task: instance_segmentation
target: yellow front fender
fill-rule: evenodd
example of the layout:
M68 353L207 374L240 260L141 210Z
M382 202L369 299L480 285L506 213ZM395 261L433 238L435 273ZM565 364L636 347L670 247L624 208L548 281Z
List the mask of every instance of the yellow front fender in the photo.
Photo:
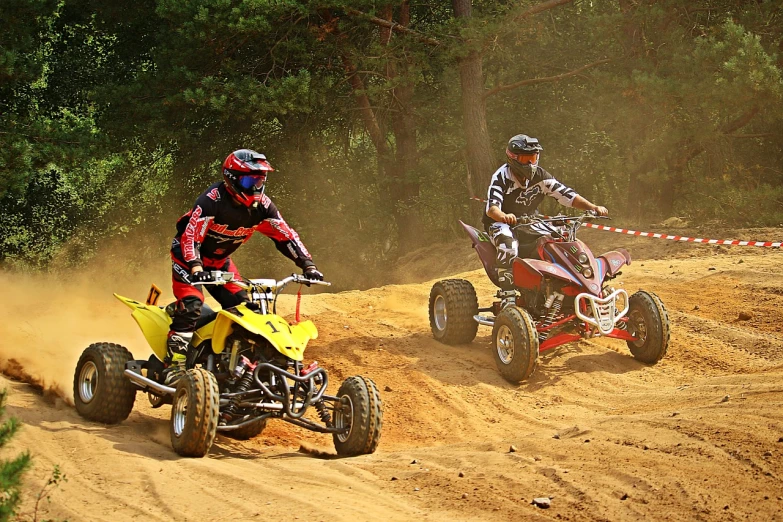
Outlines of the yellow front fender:
M220 353L225 349L226 339L234 330L234 325L238 325L250 332L261 336L268 340L277 351L289 358L296 361L302 361L307 343L318 336L317 329L313 323L308 320L292 325L280 316L272 314L261 315L252 311L243 304L230 309L219 311L212 332L212 348L215 353Z
M121 296L115 293L114 296L124 304L133 310L131 315L137 323L150 346L155 354L162 360L166 357L166 342L169 330L169 326L172 321L170 316L166 313L164 309L154 305L147 305L138 301Z

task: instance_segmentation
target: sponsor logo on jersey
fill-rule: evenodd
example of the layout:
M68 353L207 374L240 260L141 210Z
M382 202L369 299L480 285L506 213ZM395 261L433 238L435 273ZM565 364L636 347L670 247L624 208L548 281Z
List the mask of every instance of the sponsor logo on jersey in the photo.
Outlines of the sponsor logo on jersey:
M199 219L202 213L202 208L197 204L191 213L191 214L183 235L183 256L186 261L190 262L198 258L198 255L196 251L195 243L198 241L196 237L198 231Z
M212 199L214 201L220 201L220 196L218 188L215 188L206 194L208 198Z
M233 237L241 237L243 238L252 235L254 228L250 228L240 227L234 230L229 229L227 224L212 224L209 229L210 231L221 235Z
M532 203L534 198L540 194L541 194L541 190L539 186L535 185L532 189L520 193L516 200L516 203L526 206L530 206Z

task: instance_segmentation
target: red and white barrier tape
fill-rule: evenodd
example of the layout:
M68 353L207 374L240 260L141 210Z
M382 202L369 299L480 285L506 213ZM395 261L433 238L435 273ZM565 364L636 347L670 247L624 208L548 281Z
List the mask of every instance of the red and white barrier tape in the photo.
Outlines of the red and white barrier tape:
M595 229L614 232L643 237L650 237L683 242L702 243L720 245L750 246L780 248L783 246L783 242L727 240L721 240L689 237L637 231L612 227L590 223L583 223L582 226ZM486 200L478 197L470 197L471 200L482 202L486 203ZM551 218L551 216L540 216L544 218Z
M658 238L676 241L722 245L752 246L765 247L771 247L780 248L783 244L783 242L727 240L697 238L637 231L612 227L590 223L584 223L583 226L591 228L637 236Z

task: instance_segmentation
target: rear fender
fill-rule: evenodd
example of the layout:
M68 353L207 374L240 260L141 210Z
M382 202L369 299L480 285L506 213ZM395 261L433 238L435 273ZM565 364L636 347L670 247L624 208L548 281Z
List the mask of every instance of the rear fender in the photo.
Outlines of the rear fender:
M148 305L119 295L115 293L114 296L124 304L132 309L132 316L140 328L145 338L155 354L162 360L166 357L166 343L170 325L172 321L170 316L160 307L153 305Z
M607 275L613 276L619 272L623 265L631 265L631 257L629 253L626 249L621 248L603 254L596 259L598 263L602 281Z
M497 261L497 250L486 233L466 224L460 220L460 224L464 227L466 233L470 236L473 246L477 253L488 276L493 283L498 287L502 286L498 278L496 263Z
M215 353L222 353L226 348L226 340L233 332L236 324L249 332L265 338L278 352L295 361L302 361L307 343L318 336L317 327L309 320L292 325L283 318L274 314L258 314L248 309L246 305L242 304L236 307L219 311L212 331L212 348Z

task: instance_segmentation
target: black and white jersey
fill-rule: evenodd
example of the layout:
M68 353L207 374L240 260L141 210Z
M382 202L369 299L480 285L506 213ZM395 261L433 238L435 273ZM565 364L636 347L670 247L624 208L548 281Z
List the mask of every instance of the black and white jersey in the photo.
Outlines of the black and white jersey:
M497 206L505 213L517 215L533 214L545 196L554 197L562 206L571 207L578 194L572 189L561 183L542 167L538 166L531 180L525 180L525 185L520 185L512 174L508 164L503 164L493 175L488 189L487 200L483 222L486 228L495 221L485 214L492 206Z

